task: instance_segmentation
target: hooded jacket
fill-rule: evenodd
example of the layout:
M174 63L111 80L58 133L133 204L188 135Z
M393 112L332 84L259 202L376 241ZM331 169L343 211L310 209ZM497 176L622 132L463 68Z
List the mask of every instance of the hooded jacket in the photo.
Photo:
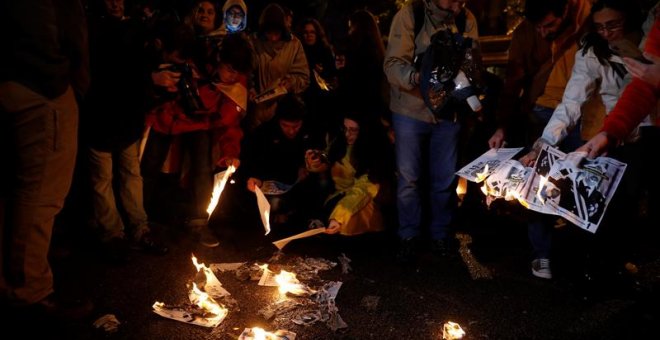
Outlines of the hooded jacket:
M430 123L437 122L432 113L423 100L418 86L411 81L414 73L418 71L413 64L414 57L425 52L430 43L431 36L439 30L455 27L454 23L447 19L447 12L440 9L430 0L423 0L426 12L422 28L417 36L414 35L414 14L412 2L405 6L394 16L391 27L384 62L384 70L389 83L391 96L390 103L390 108L392 112ZM464 35L476 41L478 37L476 18L468 9L464 9L467 17Z

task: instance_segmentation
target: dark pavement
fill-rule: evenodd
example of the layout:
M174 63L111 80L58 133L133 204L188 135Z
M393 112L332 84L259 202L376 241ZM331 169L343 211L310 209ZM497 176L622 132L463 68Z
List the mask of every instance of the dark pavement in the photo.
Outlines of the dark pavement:
M191 234L182 227L171 209L166 209L157 219L165 225L156 231L170 243L170 252L163 257L133 252L130 263L118 266L105 263L98 254L98 246L71 224L82 223L82 203L66 209L59 221L52 252L57 289L65 294L90 296L96 308L89 318L79 321L32 320L9 316L7 325L13 325L20 338L105 339L237 339L243 328L257 326L273 331L280 326L296 333L299 339L442 339L442 325L448 321L458 322L467 333L466 339L645 339L657 332L655 327L660 319L660 252L657 246L658 235L648 226L640 226L634 256L639 272L635 275L610 272L587 285L583 279L584 259L582 251L586 233L570 225L557 230L554 280L537 279L531 275L529 267L529 249L524 225L515 217L494 209L480 219L470 219L472 226L459 228L472 236L471 253L492 272L493 279L473 280L462 258L437 258L425 250L416 265L403 267L394 263L397 242L393 231L351 238L320 235L291 243L284 250L285 256L321 257L337 262L337 256L344 252L350 259L353 271L342 275L340 266L319 275L324 280L343 281L336 302L340 315L349 327L333 332L322 321L309 326L271 324L256 313L276 299L275 288L258 286L256 281L239 281L233 273L218 274L219 280L238 302L241 311L230 310L228 316L218 327L211 329L166 319L153 313L151 306L156 300L174 304L187 302L187 287L196 272L189 258L193 252L201 262L210 263L254 261L266 263L277 249L269 243L279 237L265 237L255 209L227 201L233 195L231 187L223 196L211 224L221 239L221 247L210 249L199 245ZM114 314L121 323L116 333L108 334L93 327L94 320L106 314ZM376 308L368 308L361 302L367 295L380 297ZM472 210L464 215L474 217Z

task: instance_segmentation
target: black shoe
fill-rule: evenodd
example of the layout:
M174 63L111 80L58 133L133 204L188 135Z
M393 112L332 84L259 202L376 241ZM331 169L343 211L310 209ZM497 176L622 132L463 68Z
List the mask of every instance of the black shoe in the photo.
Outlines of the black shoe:
M135 250L143 251L143 252L155 255L163 255L167 254L169 250L168 247L158 240L151 235L151 233L144 233L140 238L140 239L132 244L131 248Z
M457 256L458 252L456 242L452 239L448 238L446 239L433 240L431 247L431 251L434 256L441 258L453 258Z
M50 294L50 295L34 304L29 306L30 311L38 315L61 320L80 320L90 315L94 307L92 302L87 299L65 299L60 297L55 294Z
M130 249L129 242L125 238L121 237L116 237L102 243L101 248L103 258L108 262L114 264L125 264L131 261L130 254L129 256Z
M403 265L410 265L415 261L417 254L418 243L416 238L411 238L407 239L402 239L400 242L399 249L396 255L396 263Z

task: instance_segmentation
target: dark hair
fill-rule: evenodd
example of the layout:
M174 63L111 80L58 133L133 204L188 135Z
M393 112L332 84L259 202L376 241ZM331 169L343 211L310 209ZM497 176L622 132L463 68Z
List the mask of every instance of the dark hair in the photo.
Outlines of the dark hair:
M299 121L304 119L306 114L306 110L305 105L302 99L298 96L294 94L289 93L280 99L277 104L275 115L277 119L288 121Z
M194 17L202 3L206 2L211 4L213 7L215 12L215 16L213 25L213 29L219 28L222 23L223 18L223 14L221 9L215 1L209 0L196 0L188 15L185 17L184 22L194 29L197 34L198 32L198 27L195 26L194 21Z
M356 111L347 111L342 117L355 121L358 125L360 130L352 151L350 161L356 172L355 176L358 177L367 174L371 182L376 183L382 183L388 179L394 171L393 164L393 156L392 147L382 124L375 115ZM328 154L328 158L331 165L335 162L341 162L346 154L347 148L347 139L340 135L331 145Z
M361 51L372 54L376 62L382 62L384 58L385 50L380 30L379 29L375 18L372 13L366 10L358 10L349 17L351 27L354 27L351 34L348 37L348 49L352 51Z
M565 9L567 5L567 0L529 0L525 2L525 18L534 24L541 22L547 15L552 14L557 17L563 16Z
M185 59L189 58L193 54L195 43L195 36L191 27L181 23L173 17L167 17L159 20L155 25L153 31L153 38L160 41L162 50L170 53L176 51L178 51L181 57Z
M291 33L286 26L285 19L286 14L283 8L279 4L271 3L265 7L262 12L259 21L259 34L263 37L266 32L276 31L282 33L282 40L287 41L291 39Z
M237 71L243 73L247 73L252 70L253 56L252 50L246 38L239 34L229 34L223 39L222 46L218 54L219 63L224 63L229 65Z
M592 7L590 13L591 19L595 13L607 8L618 12L622 14L624 18L624 32L628 33L637 31L641 32L642 17L641 10L636 1L626 0L598 0ZM592 48L601 65L607 65L612 52L607 41L595 30L595 26L592 26L591 30L584 36L580 42L580 46L582 50L582 55L586 54L590 48Z
M298 35L301 40L304 32L305 26L309 24L313 26L315 30L317 38L316 44L324 47L325 48L331 49L331 46L327 39L325 31L319 21L313 18L306 18L299 24L297 29Z

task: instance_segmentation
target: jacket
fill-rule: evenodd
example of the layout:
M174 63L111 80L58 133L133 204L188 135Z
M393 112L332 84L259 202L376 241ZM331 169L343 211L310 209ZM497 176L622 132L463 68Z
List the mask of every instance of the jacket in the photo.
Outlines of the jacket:
M414 16L413 5L409 4L404 7L394 16L391 27L384 62L384 71L390 86L390 111L419 120L435 124L436 120L430 110L425 104L421 96L418 85L413 84L412 80L413 74L417 71L413 63L414 57L425 52L430 43L431 36L438 31L456 25L442 22L443 13L436 5L429 1L424 1L427 13L424 17L424 23L421 30L417 36L414 35ZM470 11L465 9L467 17L464 35L477 41L478 33L476 19Z
M600 64L591 47L584 56L581 49L575 54L575 61L571 77L564 92L562 102L558 105L543 132L542 139L552 145L558 145L567 135L569 130L577 124L582 116L583 104L594 95L597 89L605 106L605 112L609 113L615 106L624 88L630 81L632 77L628 72L622 79L611 67ZM608 61L623 64L623 60L614 54ZM636 134L630 138L636 140Z

